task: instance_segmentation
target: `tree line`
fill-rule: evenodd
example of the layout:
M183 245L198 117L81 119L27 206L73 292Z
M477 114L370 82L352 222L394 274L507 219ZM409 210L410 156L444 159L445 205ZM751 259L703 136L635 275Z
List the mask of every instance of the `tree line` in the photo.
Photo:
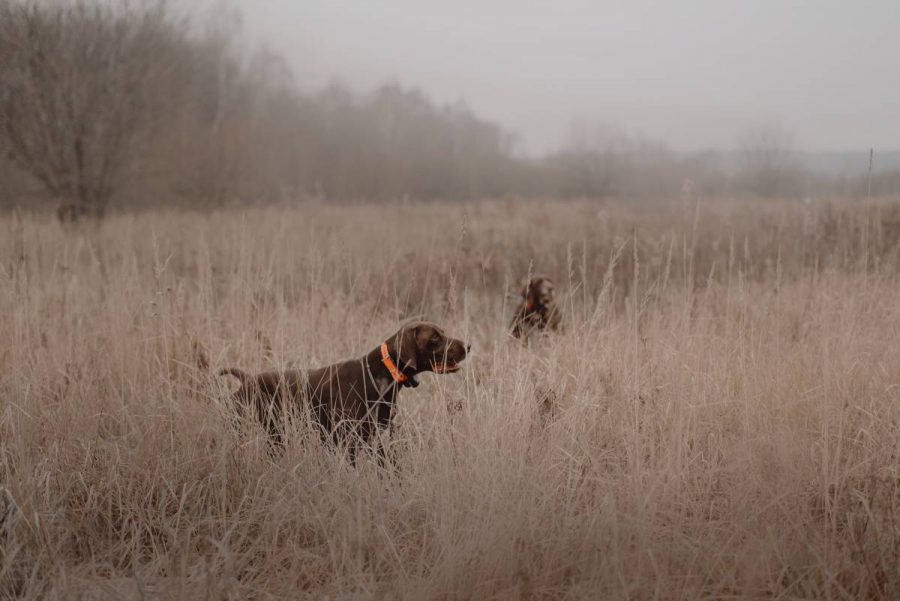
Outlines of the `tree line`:
M233 27L220 24L203 28L172 15L163 2L45 2L0 0L0 205L57 204L62 220L102 215L112 207L147 207L161 203L208 207L245 202L287 201L306 198L333 200L408 198L415 200L453 200L508 196L559 198L655 197L683 194L756 194L767 197L812 194L834 184L813 176L798 166L789 137L778 129L762 128L746 138L737 169L729 169L715 154L678 155L657 142L602 129L577 125L563 149L536 159L517 154L514 134L476 115L462 103L439 106L420 91L390 82L367 94L354 94L338 84L313 92L302 89L281 57L268 51L240 52ZM882 174L874 180L876 188L898 193L898 177ZM844 182L840 186L857 191L861 182Z

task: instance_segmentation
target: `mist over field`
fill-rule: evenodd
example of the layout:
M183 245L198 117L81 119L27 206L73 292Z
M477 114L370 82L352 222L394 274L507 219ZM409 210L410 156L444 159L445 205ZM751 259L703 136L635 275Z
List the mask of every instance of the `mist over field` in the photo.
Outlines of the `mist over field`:
M900 363L900 119L900 86L891 74L900 48L897 7L888 2L627 3L391 3L0 0L0 599L872 599L900 599ZM328 405L311 403L323 391L297 388L317 368L336 364ZM424 354L448 336L472 345L464 360ZM362 418L346 412L358 392ZM408 331L416 351L395 346Z
M322 199L331 201L396 199L457 201L514 196L526 198L656 199L678 197L685 186L705 197L843 198L897 193L900 88L890 73L899 10L890 3L872 3L864 10L841 3L753 3L726 9L721 3L698 0L686 8L570 2L556 9L499 2L483 5L397 2L388 7L314 2L207 3L31 2L4 0L2 10L3 151L0 155L0 202L4 206L78 206L81 212L160 205L201 206ZM876 151L869 177L870 148Z
M420 86L441 104L463 99L478 113L518 133L522 149L539 155L565 146L572 119L591 121L657 139L679 151L734 150L743 131L765 120L779 120L795 134L799 146L809 151L865 151L869 148L899 149L900 127L895 117L900 100L900 87L891 74L900 48L895 32L900 19L900 8L889 2L798 1L720 2L716 0L691 0L677 3L564 0L521 4L510 0L445 2L397 0L386 6L311 0L306 2L242 0L235 5L242 10L247 42L261 41L283 51L300 84L314 89L338 78L359 90L373 89L390 79Z

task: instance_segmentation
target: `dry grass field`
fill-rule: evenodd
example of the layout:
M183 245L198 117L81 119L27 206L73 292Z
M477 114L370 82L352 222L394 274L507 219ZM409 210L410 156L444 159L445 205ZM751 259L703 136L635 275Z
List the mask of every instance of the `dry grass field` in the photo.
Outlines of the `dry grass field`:
M692 206L493 202L474 205L304 205L202 213L170 211L112 216L99 225L64 229L49 215L0 215L0 598L43 599L900 599L900 207L895 203L776 204L721 201ZM269 458L260 428L232 429L227 394L235 382L212 375L221 367L317 366L363 354L415 316L431 319L474 346L460 374L423 377L422 386L401 393L397 431L389 442L398 469L384 469L368 454L354 466L297 426L282 457ZM506 333L518 283L531 269L554 277L564 310L566 333L522 346Z

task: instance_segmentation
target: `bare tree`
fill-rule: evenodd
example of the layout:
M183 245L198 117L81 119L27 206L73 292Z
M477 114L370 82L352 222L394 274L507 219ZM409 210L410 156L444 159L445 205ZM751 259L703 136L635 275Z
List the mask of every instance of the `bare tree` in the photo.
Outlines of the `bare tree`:
M60 202L59 218L72 219L87 215L101 217L124 174L136 165L141 137L150 134L172 99L173 86L160 86L160 80L171 76L177 63L180 30L172 25L160 3L136 9L124 4L85 3L28 3L15 0L0 1L0 126L10 158L34 177Z

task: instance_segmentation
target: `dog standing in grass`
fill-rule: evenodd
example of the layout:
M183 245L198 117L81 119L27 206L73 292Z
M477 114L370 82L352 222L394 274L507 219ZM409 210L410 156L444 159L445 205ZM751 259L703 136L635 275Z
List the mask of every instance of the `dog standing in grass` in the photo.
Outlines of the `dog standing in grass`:
M364 356L317 369L275 371L252 374L233 368L220 370L220 375L230 375L238 379L240 386L232 397L239 413L245 416L248 412L265 426L271 441L276 447L283 444L285 414L306 409L323 437L337 444L346 444L352 461L361 445L368 445L378 428L390 429L397 397L401 388L418 386L417 376L422 373L450 374L458 371L469 350L469 345L448 336L437 325L427 322L416 322L403 326L400 330ZM384 449L379 447L379 454L383 457Z
M526 342L533 333L547 331L556 332L561 329L561 315L554 296L555 288L551 279L542 275L536 275L525 281L521 293L521 300L514 313L511 324L511 331L512 335Z

